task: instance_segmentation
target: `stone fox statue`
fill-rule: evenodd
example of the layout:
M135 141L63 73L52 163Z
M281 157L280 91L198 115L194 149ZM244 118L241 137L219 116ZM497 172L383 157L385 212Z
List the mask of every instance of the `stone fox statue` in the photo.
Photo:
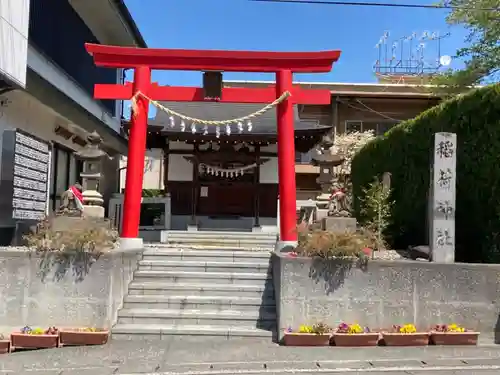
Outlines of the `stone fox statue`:
M69 187L69 189L64 192L61 196L61 203L58 211L64 212L71 211L83 211L83 203L82 186L77 183L74 185Z

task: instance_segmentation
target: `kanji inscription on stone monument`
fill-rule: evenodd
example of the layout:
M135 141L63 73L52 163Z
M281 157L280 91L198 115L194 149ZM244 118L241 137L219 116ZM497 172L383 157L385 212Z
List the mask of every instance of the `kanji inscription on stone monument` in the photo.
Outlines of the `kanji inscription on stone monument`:
M443 133L435 133L434 145L431 188L430 235L430 245L432 252L432 258L434 262L453 263L455 260L455 223L456 177L456 160L457 138L456 133Z

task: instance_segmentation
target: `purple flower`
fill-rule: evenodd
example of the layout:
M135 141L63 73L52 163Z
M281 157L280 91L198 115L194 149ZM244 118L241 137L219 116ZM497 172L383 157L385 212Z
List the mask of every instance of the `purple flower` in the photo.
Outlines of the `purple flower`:
M292 326L289 326L286 331L288 333L292 333L293 331L291 327Z

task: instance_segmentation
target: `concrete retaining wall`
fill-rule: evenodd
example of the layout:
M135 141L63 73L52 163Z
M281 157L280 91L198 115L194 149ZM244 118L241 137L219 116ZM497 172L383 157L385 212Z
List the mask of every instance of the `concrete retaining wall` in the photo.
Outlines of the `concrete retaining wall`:
M279 327L281 331L290 326L296 329L299 325L323 322L334 326L342 322L357 323L374 328L389 328L394 324L414 323L420 329L428 329L433 325L443 323L456 323L489 334L500 332L500 265L472 264L442 264L412 261L369 261L364 270L349 262L306 258L291 258L276 253L273 257L273 273L276 295Z
M7 334L14 330L18 330L26 325L43 328L51 326L62 327L110 327L116 322L118 309L120 308L138 262L139 253L127 253L118 251L102 255L95 261L87 254L59 257L53 255L42 257L32 252L19 250L0 250L0 333Z

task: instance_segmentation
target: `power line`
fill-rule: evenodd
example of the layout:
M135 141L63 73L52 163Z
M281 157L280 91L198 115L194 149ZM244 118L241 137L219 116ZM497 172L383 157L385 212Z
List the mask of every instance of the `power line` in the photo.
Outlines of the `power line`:
M453 10L457 9L464 10L487 11L500 11L500 7L496 8L479 8L473 7L432 4L413 4L409 3L403 4L386 3L378 2L364 2L342 1L336 1L332 0L330 1L308 0L248 0L255 2L279 3L300 4L328 5L351 6L385 7L404 8L438 9L444 9Z

